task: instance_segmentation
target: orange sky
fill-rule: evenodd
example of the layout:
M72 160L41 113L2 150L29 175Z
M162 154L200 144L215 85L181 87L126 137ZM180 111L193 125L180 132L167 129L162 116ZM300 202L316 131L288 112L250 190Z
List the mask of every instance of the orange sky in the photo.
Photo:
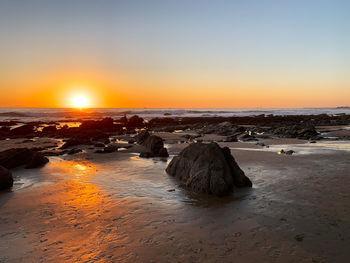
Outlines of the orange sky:
M152 1L146 5L141 1L94 1L90 0L62 1L5 1L0 2L0 107L70 107L72 99L77 93L87 96L91 107L203 108L284 107L333 107L350 105L350 84L349 3L342 1L270 1L203 1L200 6L194 1Z
M5 107L70 107L73 95L82 94L88 97L90 107L111 107L134 108L140 107L157 108L206 108L279 107L327 107L347 105L350 94L346 81L323 78L318 81L305 79L301 76L297 79L287 81L283 75L272 77L255 75L255 77L243 76L239 78L224 78L224 76L186 76L181 79L173 76L165 76L161 77L132 74L108 75L100 73L96 70L90 70L86 72L71 72L55 74L33 74L27 77L12 79L2 79L1 85L7 87L8 93L4 92L0 99L0 106ZM338 92L331 92L336 85Z

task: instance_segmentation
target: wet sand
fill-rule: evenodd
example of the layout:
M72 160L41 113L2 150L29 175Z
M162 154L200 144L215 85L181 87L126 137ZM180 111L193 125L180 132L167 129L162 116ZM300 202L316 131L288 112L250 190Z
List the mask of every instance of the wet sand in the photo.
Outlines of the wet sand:
M31 170L18 169L14 171L16 182L13 192L0 192L0 262L292 262L348 262L350 242L350 207L349 188L350 153L347 141L342 149L331 146L326 149L319 143L305 145L303 141L279 140L268 144L277 143L276 149L287 146L296 150L296 155L278 155L272 145L269 149L250 143L220 143L229 146L234 157L254 185L252 189L236 190L233 195L223 198L192 194L164 172L167 162L161 159L142 159L127 151L100 155L88 153L60 157L50 157L50 162L43 168ZM171 156L181 150L187 144L167 144ZM297 145L304 145L308 150L300 150Z

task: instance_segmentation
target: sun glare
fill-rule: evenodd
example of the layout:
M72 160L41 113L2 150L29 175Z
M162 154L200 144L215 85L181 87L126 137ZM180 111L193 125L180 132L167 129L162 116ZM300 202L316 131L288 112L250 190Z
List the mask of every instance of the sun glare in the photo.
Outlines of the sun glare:
M72 101L72 103L73 107L78 108L80 109L85 108L89 106L89 101L87 97L87 96L79 94L80 95L77 95L73 96Z

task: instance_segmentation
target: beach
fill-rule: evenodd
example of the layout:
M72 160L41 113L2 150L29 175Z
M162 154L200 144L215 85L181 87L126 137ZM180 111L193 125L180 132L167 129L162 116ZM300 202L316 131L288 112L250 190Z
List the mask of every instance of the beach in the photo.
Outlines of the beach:
M44 167L28 170L17 168L12 171L15 181L12 190L0 192L0 262L226 262L340 262L346 262L350 255L346 249L350 244L350 206L348 201L350 141L341 139L312 142L295 138L280 138L258 139L269 147L259 145L254 141L223 142L224 135L208 134L196 138L206 142L217 141L220 146L228 146L237 162L253 184L252 188L234 189L232 194L222 197L195 193L183 186L174 178L168 175L165 170L170 160L192 141L183 140L183 136L191 131L155 132L151 133L160 136L169 152L169 157L140 158L138 145L127 146L126 135L119 135L119 151L102 154L95 153L90 146L82 146L83 151L72 155L49 156L49 162ZM31 143L37 147L41 145L62 146L62 139L43 137L22 145L26 147ZM0 140L2 149L17 147L23 139ZM281 149L296 151L293 155L277 154ZM327 127L329 133L340 127ZM342 126L342 133L347 133L347 127Z

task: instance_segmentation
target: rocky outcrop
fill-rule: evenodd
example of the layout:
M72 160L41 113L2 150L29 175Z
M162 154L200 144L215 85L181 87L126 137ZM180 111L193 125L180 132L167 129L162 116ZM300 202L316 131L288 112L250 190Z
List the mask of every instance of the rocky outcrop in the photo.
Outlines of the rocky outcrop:
M166 171L169 175L173 176L185 184L189 188L196 192L200 193L211 194L219 196L225 195L231 192L234 186L239 187L251 187L252 184L249 178L245 176L244 172L240 168L231 154L230 149L226 147L222 148L216 143L205 144L203 143L193 143L181 151L179 155L174 157L166 169Z
M38 152L36 152L26 148L15 148L7 150L0 152L0 165L8 169L11 169L16 167L23 166L28 169L33 168L37 168L42 166L46 164L46 163L50 161L42 154Z
M13 186L13 179L11 171L2 166L0 166L0 190L2 190L10 188Z

